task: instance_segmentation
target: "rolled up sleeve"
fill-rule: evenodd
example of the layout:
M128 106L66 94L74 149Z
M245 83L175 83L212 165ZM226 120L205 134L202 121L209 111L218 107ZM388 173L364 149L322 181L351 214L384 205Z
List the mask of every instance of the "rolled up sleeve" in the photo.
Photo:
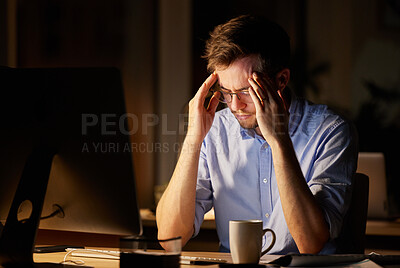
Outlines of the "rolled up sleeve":
M332 240L338 237L342 228L343 219L348 209L350 203L352 190L352 179L356 169L358 152L356 132L350 124L343 122L336 127L329 130L324 137L324 141L320 145L316 152L314 165L309 174L308 184L318 203L322 209L327 223L329 224L330 236Z

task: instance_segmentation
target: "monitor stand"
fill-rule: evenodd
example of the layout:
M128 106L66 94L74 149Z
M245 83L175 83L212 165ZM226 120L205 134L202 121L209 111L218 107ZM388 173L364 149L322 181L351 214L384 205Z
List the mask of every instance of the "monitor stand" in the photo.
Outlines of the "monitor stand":
M6 222L0 235L0 266L7 268L10 267L77 267L71 265L44 263L34 263L33 258L33 253L34 245L42 211L50 173L53 158L56 152L56 150L44 145L33 150L32 154L28 157L9 212ZM18 212L21 205L28 210L28 217L19 219Z

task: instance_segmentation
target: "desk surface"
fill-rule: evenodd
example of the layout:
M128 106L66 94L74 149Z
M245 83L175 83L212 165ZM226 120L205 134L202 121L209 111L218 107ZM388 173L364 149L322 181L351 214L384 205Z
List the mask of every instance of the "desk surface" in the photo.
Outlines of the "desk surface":
M115 268L119 267L119 260L101 259L94 258L74 257L69 257L68 260L82 260L86 263L83 265L90 266L96 268ZM62 262L66 253L61 252L59 253L50 253L34 254L34 258L35 262L45 262L58 263ZM196 256L201 257L210 257L221 258L227 260L229 264L232 262L231 257L229 253L209 252L183 252L182 255ZM374 268L381 267L370 261L364 261L352 264L337 266L335 267L355 267L362 268L360 267L370 268ZM183 268L198 267L220 267L217 265L206 265L208 266L200 265L179 265ZM268 257L264 260L274 259L280 256L268 255L270 256L265 255L263 258Z
M366 235L370 235L391 236L400 236L400 223L398 220L394 221L378 220L367 220L366 229Z
M119 260L105 259L92 258L78 257L73 257L69 256L67 260L83 260L86 266L91 266L97 268L119 268ZM62 252L56 253L50 253L34 254L34 262L45 262L58 263L62 262L66 253ZM229 253L209 252L182 252L182 255L196 256L203 257L211 257L224 259L231 263L231 258ZM185 268L196 267L204 267L204 265L198 266L200 265L182 265L180 266ZM220 267L217 265L208 265L205 267Z

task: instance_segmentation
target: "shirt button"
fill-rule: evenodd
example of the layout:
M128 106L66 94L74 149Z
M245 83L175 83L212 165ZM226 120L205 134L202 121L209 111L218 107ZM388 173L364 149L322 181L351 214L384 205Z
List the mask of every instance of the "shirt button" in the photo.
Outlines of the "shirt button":
M264 178L263 181L263 183L268 183L268 179L266 178Z
M267 218L269 218L270 214L269 216L269 213L266 213L265 216Z

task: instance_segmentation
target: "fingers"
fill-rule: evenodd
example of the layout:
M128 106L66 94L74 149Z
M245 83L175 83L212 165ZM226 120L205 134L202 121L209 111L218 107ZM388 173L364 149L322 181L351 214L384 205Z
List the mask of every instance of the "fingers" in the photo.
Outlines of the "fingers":
M208 77L199 89L196 94L195 97L198 98L201 103L205 103L204 102L209 91L213 85L217 80L217 75L214 73Z
M214 72L206 79L199 89L194 97L190 102L192 103L193 107L196 107L196 109L204 109L205 101L207 97L209 97L210 90L217 80L217 76ZM217 108L219 101L219 92L215 92L211 98L207 107L206 111L212 114L214 114Z
M270 105L274 103L277 104L282 107L284 111L288 114L288 107L282 95L282 92L276 88L276 86L273 82L272 80L265 76L262 76L254 72L250 80L248 81L252 80L255 82L251 84L256 93L259 92L264 92L265 95L266 93L266 98L260 100L264 104L268 103Z
M255 103L260 103L263 107L264 103L264 100L266 100L265 95L265 94L259 84L251 77L248 79L251 86L251 88L256 95L257 97L257 99L253 99L254 104ZM251 91L250 89L249 92Z
M262 83L259 82L261 81L257 81L258 78L254 72L252 76L250 79L251 82L253 82L253 86L255 90L255 91L260 99L261 100L265 100L267 97L267 95L265 91L264 90Z
M266 97L270 103L273 99L275 101L279 101L279 97L275 86L272 80L265 76L260 76L258 73L254 72L253 74L253 78L259 86L264 93L265 93Z
M284 108L287 114L288 113L289 113L288 107L285 100L282 95L281 91L279 89L277 92L282 101Z
M260 91L262 90L265 96L265 98L263 99L267 100L268 103L270 98L271 98L269 88L270 90L271 86L266 79L261 79L261 78L257 73L253 73L252 77L259 87L260 87Z
M216 110L219 103L219 95L222 93L218 92L215 92L211 98L207 108L207 111L210 112L215 113Z
M258 96L252 86L251 88L250 86L249 91L249 92L254 104L255 104L256 108L256 110L260 110L263 109L264 105L263 101L259 99L261 98Z

